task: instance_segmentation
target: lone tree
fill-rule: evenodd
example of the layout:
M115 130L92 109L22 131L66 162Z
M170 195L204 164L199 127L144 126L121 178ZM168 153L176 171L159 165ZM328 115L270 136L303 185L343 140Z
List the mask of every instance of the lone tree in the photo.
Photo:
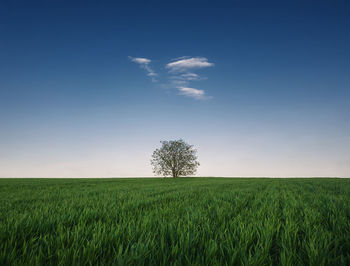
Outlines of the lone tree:
M177 177L182 176L186 176L195 174L198 166L200 165L197 159L196 151L193 146L186 143L181 139L177 140L171 141L161 141L162 146L154 151L152 155L151 163L153 167L153 172L158 175Z

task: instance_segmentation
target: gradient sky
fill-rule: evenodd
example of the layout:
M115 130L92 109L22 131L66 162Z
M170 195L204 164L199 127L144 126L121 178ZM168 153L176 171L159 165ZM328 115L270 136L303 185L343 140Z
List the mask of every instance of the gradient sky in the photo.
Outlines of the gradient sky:
M147 1L68 1L60 0L32 1L6 0L0 2L0 177L82 177L153 176L150 161L151 152L160 145L159 141L182 138L197 148L200 164L197 176L333 176L350 177L350 1L211 1L206 2L170 1L155 2Z

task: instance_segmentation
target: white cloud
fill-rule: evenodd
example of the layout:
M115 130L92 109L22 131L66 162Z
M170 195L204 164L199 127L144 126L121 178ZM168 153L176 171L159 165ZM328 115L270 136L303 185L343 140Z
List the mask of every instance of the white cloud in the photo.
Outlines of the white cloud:
M209 59L202 57L193 57L183 56L175 59L164 67L168 70L167 76L166 74L167 83L161 83L160 86L169 89L178 89L178 94L198 100L202 100L211 99L211 96L207 96L204 90L192 88L191 83L194 81L199 81L204 80L207 78L199 75L194 71L202 68L211 67L215 65L207 60ZM153 82L157 82L156 78L158 75L151 67L150 65L152 61L150 59L141 57L128 57L133 62L137 64L146 71L147 76L149 76Z
M140 64L148 64L152 61L150 59L144 58L134 58L129 56L130 60L133 62Z
M148 71L150 72L146 75L151 77L158 76L158 74L154 72L152 72L154 71L149 69Z
M208 59L204 57L180 57L169 63L165 66L171 74L170 79L170 83L179 90L179 94L199 100L210 99L211 97L206 96L204 91L199 89L191 88L190 82L194 81L198 81L206 79L206 77L203 77L193 72L196 69L214 66L214 64L208 61Z
M187 73L186 73L178 75L174 75L169 78L176 80L181 80L189 82L190 81L196 81L206 79L206 77L203 77L199 75L194 73L189 72Z
M199 75L194 73L187 73L183 74L180 76L189 80L197 80L199 77Z
M182 87L178 87L179 93L181 95L182 95L193 98L199 100L209 98L205 96L205 94L204 90L194 89L196 88Z
M191 58L184 58L167 64L166 67L171 72L186 72L190 70L190 69L194 69L208 67L214 66L214 64L209 62L207 58L203 57L193 57Z
M151 63L151 60L146 58L136 57L136 58L129 56L129 59L133 62L139 64L141 68L145 69L147 73L147 76L151 77L152 81L154 82L158 81L154 78L159 75L148 65Z

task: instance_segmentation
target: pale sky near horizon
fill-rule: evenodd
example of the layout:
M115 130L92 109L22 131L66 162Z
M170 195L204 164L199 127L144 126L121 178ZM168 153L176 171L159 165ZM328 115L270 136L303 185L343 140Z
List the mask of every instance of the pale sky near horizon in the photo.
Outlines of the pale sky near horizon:
M345 1L260 1L177 1L172 3L149 1L19 1L1 1L0 11L0 177L134 177L153 176L150 160L153 150L160 146L160 140L183 139L197 148L200 165L197 176L276 177L350 177L350 3Z

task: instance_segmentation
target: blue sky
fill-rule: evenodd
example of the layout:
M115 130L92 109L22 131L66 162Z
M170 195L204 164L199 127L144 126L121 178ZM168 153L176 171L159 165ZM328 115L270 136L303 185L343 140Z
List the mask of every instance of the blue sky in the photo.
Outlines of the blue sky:
M149 162L152 151L159 146L159 140L182 139L196 146L201 164L198 176L350 176L350 5L345 1L189 1L73 1L53 0L49 1L1 1L0 9L0 177L32 177L153 176Z

